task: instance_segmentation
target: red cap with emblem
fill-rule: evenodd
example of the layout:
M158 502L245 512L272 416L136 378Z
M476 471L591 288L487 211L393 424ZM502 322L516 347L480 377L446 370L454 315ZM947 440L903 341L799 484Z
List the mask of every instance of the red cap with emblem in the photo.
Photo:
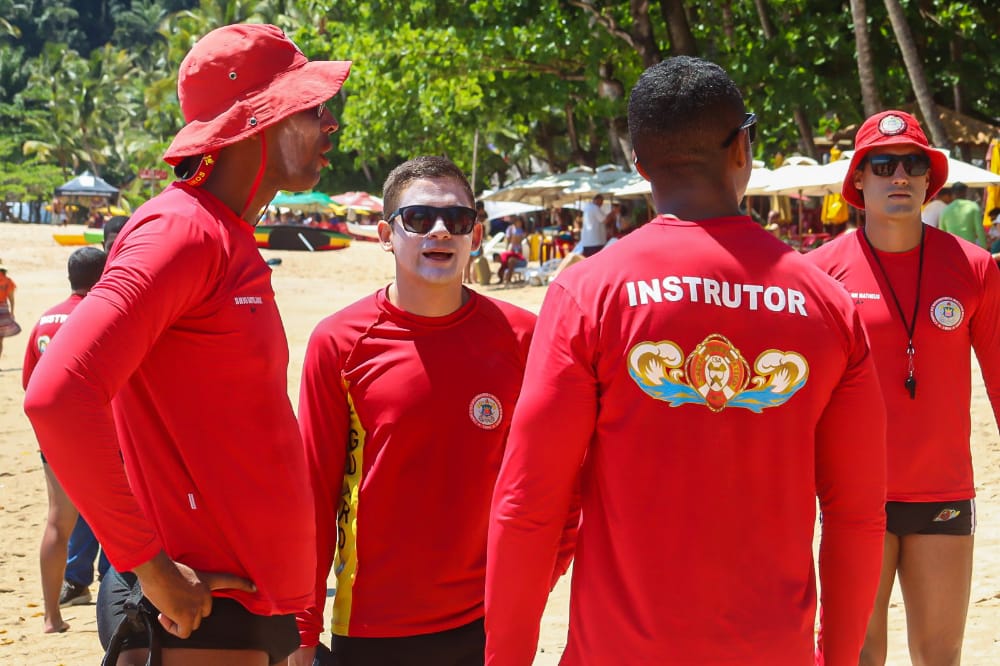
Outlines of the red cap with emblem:
M866 156L872 149L885 146L912 146L920 149L926 154L930 161L929 179L924 202L929 201L941 188L947 180L948 170L948 162L946 154L931 147L916 118L905 112L897 110L889 110L874 115L866 120L859 129L855 137L855 149L842 188L842 195L847 202L857 208L865 209L863 194L854 185L853 173L860 168Z

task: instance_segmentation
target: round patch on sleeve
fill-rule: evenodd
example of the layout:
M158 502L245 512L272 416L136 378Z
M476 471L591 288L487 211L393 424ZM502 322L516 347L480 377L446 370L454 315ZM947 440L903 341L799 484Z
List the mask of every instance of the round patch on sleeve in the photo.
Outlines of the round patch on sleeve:
M474 423L486 430L491 430L496 428L501 422L503 413L502 408L498 400L494 395L487 393L482 393L475 396L472 400L469 409L469 414Z
M931 318L935 325L941 329L947 331L955 330L961 323L964 317L964 308L956 299L949 297L943 297L934 301L930 309Z

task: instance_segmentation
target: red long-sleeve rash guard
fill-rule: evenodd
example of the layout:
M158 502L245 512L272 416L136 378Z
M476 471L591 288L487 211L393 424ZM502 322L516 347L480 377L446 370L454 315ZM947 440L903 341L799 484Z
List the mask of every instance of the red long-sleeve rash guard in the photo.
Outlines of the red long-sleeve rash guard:
M893 501L928 502L968 499L975 496L970 443L971 349L975 350L995 417L1000 423L1000 273L990 255L979 247L932 227L925 227L924 261L914 331L914 375L918 386L913 400L903 383L908 376L907 330L891 294L893 289L908 323L913 319L920 259L920 248L900 253L877 253L888 277L887 282L861 232L840 238L806 256L844 285L853 298L868 334L888 413L888 499Z
M303 369L299 416L316 493L318 529L314 602L298 619L302 645L315 645L322 628L328 576L333 565L338 575L331 630L338 635L365 637L400 637L453 629L483 617L486 537L490 500L521 382L535 315L517 307L470 292L468 301L452 315L429 318L407 313L392 305L383 290L321 321L311 337Z
M232 573L251 579L258 589L254 595L222 589L214 594L235 598L256 614L292 613L306 606L312 588L314 524L313 505L300 436L287 394L287 343L270 282L270 272L255 246L252 229L208 193L177 183L138 209L117 239L101 281L81 303L42 357L27 391L25 406L46 457L118 568L127 571L163 550L172 558L197 569Z
M825 624L822 646L828 666L856 665L876 590L882 552L885 488L884 409L860 320L840 287L745 217L686 222L661 217L563 274L549 287L530 350L523 387L494 496L488 546L486 608L487 662L496 666L531 664L560 534L578 481L581 485L582 517L572 579L569 632L562 664L803 666L813 664L816 587L812 550L817 496L824 515L819 567Z
M46 311L36 324L32 331L26 348L22 371L22 386L27 389L29 380L37 364L49 342L67 319L69 315L84 297L78 294L72 294L69 298Z

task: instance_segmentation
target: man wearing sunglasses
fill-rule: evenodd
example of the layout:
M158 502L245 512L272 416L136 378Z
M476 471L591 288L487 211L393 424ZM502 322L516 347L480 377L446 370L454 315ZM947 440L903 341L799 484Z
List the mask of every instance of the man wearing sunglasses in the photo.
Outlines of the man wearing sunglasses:
M877 583L884 521L884 413L863 330L848 296L829 278L739 210L752 168L753 115L747 113L739 89L719 66L697 58L675 57L648 68L630 94L629 125L638 172L650 180L658 217L594 256L564 272L549 286L530 350L524 384L494 495L487 556L487 662L496 666L531 665L560 536L579 494L583 506L573 574L568 640L561 664L813 666L816 581L812 554L817 496L824 513L820 567L827 630L821 638L827 666L856 666Z
M473 192L463 173L445 157L417 157L392 170L384 185L385 218L378 227L382 248L395 258L395 280L387 287L320 322L310 340L303 369L299 416L316 494L318 558L313 605L298 618L303 647L290 664L310 664L322 629L327 579L332 565L338 576L332 623L334 662L342 666L462 666L483 663L485 635L483 630L486 538L490 499L520 386L535 315L517 307L479 295L462 285L462 274L472 250L478 247L484 232L475 212Z
M995 415L1000 411L1000 275L986 250L921 222L921 205L932 198L947 180L948 163L944 153L931 148L915 117L900 111L885 111L869 118L856 133L855 150L842 190L846 201L866 214L864 230L828 243L807 256L843 284L855 300L868 334L888 414L887 523L880 585L860 664L884 664L887 656L887 612L896 575L904 594L909 650L914 663L933 665L959 664L970 591L975 522L973 470L970 449L971 350L976 351Z

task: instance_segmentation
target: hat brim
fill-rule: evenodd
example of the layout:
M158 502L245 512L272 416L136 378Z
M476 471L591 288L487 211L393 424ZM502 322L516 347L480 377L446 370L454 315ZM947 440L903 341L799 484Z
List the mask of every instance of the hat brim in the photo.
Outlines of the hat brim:
M863 195L854 184L854 174L860 167L867 155L874 149L889 146L911 146L924 152L928 157L931 163L929 179L924 201L925 204L932 199L947 181L948 171L948 158L943 152L920 144L905 136L901 135L895 137L886 137L877 143L855 151L851 159L842 187L842 197L851 205L859 209L865 209L865 205Z
M310 61L295 69L288 71L234 104L222 113L209 118L200 118L190 121L177 134L162 158L174 167L187 157L199 155L231 145L260 132L294 114L316 106L333 97L342 87L351 69L351 61Z

